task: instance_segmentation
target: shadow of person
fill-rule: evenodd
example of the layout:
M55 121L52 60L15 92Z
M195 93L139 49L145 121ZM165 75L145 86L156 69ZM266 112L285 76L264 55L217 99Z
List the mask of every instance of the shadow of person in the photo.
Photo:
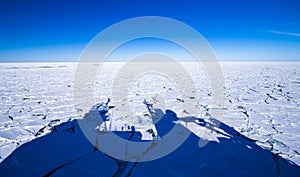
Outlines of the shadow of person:
M245 136L238 132L233 128L214 118L210 118L210 121L191 116L187 117L177 117L176 113L170 110L166 110L166 113L162 116L160 120L156 120L155 125L159 137L164 139L179 120L183 122L182 126L185 127L183 123L194 123L216 133L217 134L222 136L217 136L218 142L214 141L208 142L204 147L199 147L199 139L201 142L201 137L199 137L193 133L191 133L187 140L179 147L174 151L166 156L153 161L138 163L133 171L132 170L131 176L158 176L277 176L300 176L300 167L292 162L285 159L280 156L258 146L255 141ZM154 110L160 115L161 115L162 110Z
M156 112L155 125L159 137L163 139L168 136L174 127L178 125L178 121L191 122L211 131L215 131L217 135L218 142L214 141L210 141L204 147L199 147L199 141L202 138L192 133L187 138L177 149L165 156L155 160L144 162L137 162L129 168L126 167L131 163L124 163L121 161L110 157L94 148L94 144L87 140L79 125L81 121L90 122L92 126L95 126L93 111L86 115L86 119L68 121L59 125L50 133L24 144L18 148L5 159L0 165L0 172L1 176L84 176L150 176L229 176L233 177L248 176L286 176L288 177L300 175L300 167L293 163L255 144L255 141L248 138L238 132L233 128L216 119L207 120L199 119L195 117L188 117L178 118L175 112L168 110L164 113L161 110ZM183 129L189 131L185 126L179 125ZM120 145L114 144L115 148ZM103 142L99 142L99 147Z
M151 117L157 132L157 135L160 137L162 137L169 133L171 129L173 129L176 124L177 120L178 122L178 118L176 114L176 113L170 110L166 110L165 114L161 109L154 109L154 112Z

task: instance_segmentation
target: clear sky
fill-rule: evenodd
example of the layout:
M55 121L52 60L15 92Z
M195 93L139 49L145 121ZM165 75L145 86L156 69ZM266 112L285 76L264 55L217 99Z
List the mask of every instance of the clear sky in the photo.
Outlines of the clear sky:
M199 0L192 1L186 0L102 0L95 1L87 0L78 1L74 0L1 0L0 5L0 62L37 61L77 61L85 45L96 35L108 26L125 19L141 16L163 16L173 18L190 25L205 37L215 51L220 61L300 61L300 0L294 0L226 0L209 0L205 1Z

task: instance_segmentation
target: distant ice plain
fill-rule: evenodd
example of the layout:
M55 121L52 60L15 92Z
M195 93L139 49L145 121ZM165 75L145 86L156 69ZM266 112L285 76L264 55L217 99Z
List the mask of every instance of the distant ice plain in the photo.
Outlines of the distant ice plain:
M300 165L300 84L300 63L284 62L270 62L266 63L260 62L226 62L220 63L225 80L224 95L225 102L223 118L216 117L248 137L257 140L259 145L272 151ZM22 144L29 141L50 131L52 126L71 119L81 118L87 111L78 108L72 97L74 75L76 68L76 63L0 63L0 70L0 162L7 157L10 153ZM204 72L195 67L195 63L181 63L192 76L198 88L199 106L199 116L204 117L211 107L211 94L208 82ZM124 63L105 63L97 75L95 85L95 102L105 101L111 94L110 90L113 84L114 76ZM128 97L132 102L131 109L139 110L144 108L142 103L138 104L143 98L140 93L148 89L163 88L165 92L171 87L177 88L175 83L164 81L164 86L157 81L162 80L158 76L150 79L140 78L140 83L133 83ZM180 96L178 90L174 89L174 93L165 96L166 108L180 110L180 106L176 97ZM127 120L116 120L113 125L113 129L119 129ZM151 126L150 122L138 122L142 124L136 128L141 129ZM132 124L137 122L128 121Z

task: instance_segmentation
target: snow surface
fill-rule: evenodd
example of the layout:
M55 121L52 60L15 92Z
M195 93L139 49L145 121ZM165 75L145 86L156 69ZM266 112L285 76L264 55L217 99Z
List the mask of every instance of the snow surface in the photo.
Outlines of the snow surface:
M292 163L285 161L288 159L300 166L300 129L299 125L300 105L300 63L221 63L225 80L224 95L226 105L221 108L224 114L222 118L210 115L210 111L217 108L212 103L212 94L210 90L208 78L203 70L193 63L181 63L192 76L198 90L199 116L207 119L213 117L229 127L233 127L237 132L233 134L227 132L231 138L225 137L221 134L207 132L205 127L190 123L186 127L193 133L184 145L174 152L185 152L191 145L196 152L189 155L177 153L180 159L194 159L189 161L186 168L195 169L201 167L201 175L220 169L218 174L227 173L226 168L231 167L232 176L254 175L267 176L277 175L276 163L283 164L283 169L296 168ZM61 122L74 123L89 111L78 108L72 97L72 90L76 63L1 63L0 68L0 94L1 98L0 119L0 160L3 161L12 152L19 147L5 163L0 163L1 171L14 158L24 160L28 166L21 166L25 170L33 166L27 158L34 156L31 163L44 163L36 171L36 175L45 175L60 164L68 164L52 175L70 172L83 164L92 164L76 174L95 174L95 167L98 173L109 176L113 175L120 164L97 151L90 150L90 146L86 141L80 149L70 147L78 139L85 141L77 127L75 135L82 138L75 138L63 131L48 133ZM150 140L152 136L146 136L145 130L151 128L157 133L153 123L146 118L147 110L142 102L145 98L155 106L173 110L181 117L185 117L189 114L180 110L183 98L175 83L159 75L151 77L141 77L132 84L128 98L130 102L130 110L137 114L129 117L118 117L118 109L112 109L110 113L114 119L107 122L112 131L124 131L128 125L135 126L136 130L142 133L144 140ZM111 88L118 70L122 67L124 63L105 63L98 73L94 91L95 97L95 104L104 101L111 96ZM159 165L159 169L148 174L150 176L162 171L169 175L185 176L185 170L177 173L172 172L167 164L172 160L174 154L156 161ZM134 164L133 176L139 176L144 170L156 165L150 162ZM198 147L199 138L209 140L209 144L201 148ZM62 159L57 158L64 152L71 152ZM107 163L111 172L100 171L108 167L100 161ZM241 159L248 161L252 165L248 167ZM103 169L98 169L95 163L103 165ZM38 137L42 137L22 146L21 145ZM19 167L18 159L12 169ZM225 133L229 128L219 128ZM251 172L254 174L243 174L244 171ZM195 166L194 161L201 159ZM49 147L57 147L50 151ZM44 142L45 146L37 145ZM193 144L197 142L197 149ZM42 160L49 159L49 163ZM281 175L287 173L282 170ZM209 160L212 155L214 160ZM42 148L38 152L36 148ZM260 162L267 158L266 162ZM262 165L266 171L262 171ZM245 169L241 168L241 164Z
M99 132L95 139L100 139L93 144L88 141L80 129L79 124L91 122L92 117L86 116L85 119L69 121L61 124L57 126L48 134L23 145L15 151L1 163L0 168L1 175L6 176L71 176L160 176L230 176L234 177L245 176L285 176L289 177L294 176L299 176L300 172L300 167L293 163L259 146L252 140L242 135L232 128L220 121L219 127L210 130L218 135L218 142L214 141L210 141L206 146L199 148L198 143L201 138L194 134L190 134L188 138L179 148L167 155L156 160L144 162L135 161L131 162L118 160L103 153L95 147L100 145L104 146L111 145L109 141L101 141L103 137L107 136L107 133L103 134ZM135 151L128 151L127 146L117 145L110 147L129 157L133 157L142 153ZM123 138L131 141L130 137L140 132L127 131L119 132L112 131L111 133L116 133ZM219 120L212 118L205 121L205 125L197 125L205 128L210 129L208 125ZM190 131L185 126L181 126L181 131L173 136L179 136ZM154 148L162 145L163 138L171 135L165 135L162 139L154 140L155 144ZM171 121L173 116L166 113L163 121ZM168 125L164 123L156 127L165 129ZM143 151L141 158L147 155L148 151ZM135 138L136 143L142 139Z

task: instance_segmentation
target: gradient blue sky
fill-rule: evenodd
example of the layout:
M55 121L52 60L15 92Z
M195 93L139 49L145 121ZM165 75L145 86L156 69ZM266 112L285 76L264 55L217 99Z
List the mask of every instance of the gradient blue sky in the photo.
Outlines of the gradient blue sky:
M119 21L138 16L163 16L173 18L190 25L205 37L215 51L220 61L300 61L300 0L273 0L269 1L247 0L236 0L224 1L218 0L204 1L174 0L170 1L160 0L103 0L95 1L87 0L83 1L69 0L62 1L58 0L1 0L0 5L0 62L37 61L77 61L83 49L93 37L107 27Z

